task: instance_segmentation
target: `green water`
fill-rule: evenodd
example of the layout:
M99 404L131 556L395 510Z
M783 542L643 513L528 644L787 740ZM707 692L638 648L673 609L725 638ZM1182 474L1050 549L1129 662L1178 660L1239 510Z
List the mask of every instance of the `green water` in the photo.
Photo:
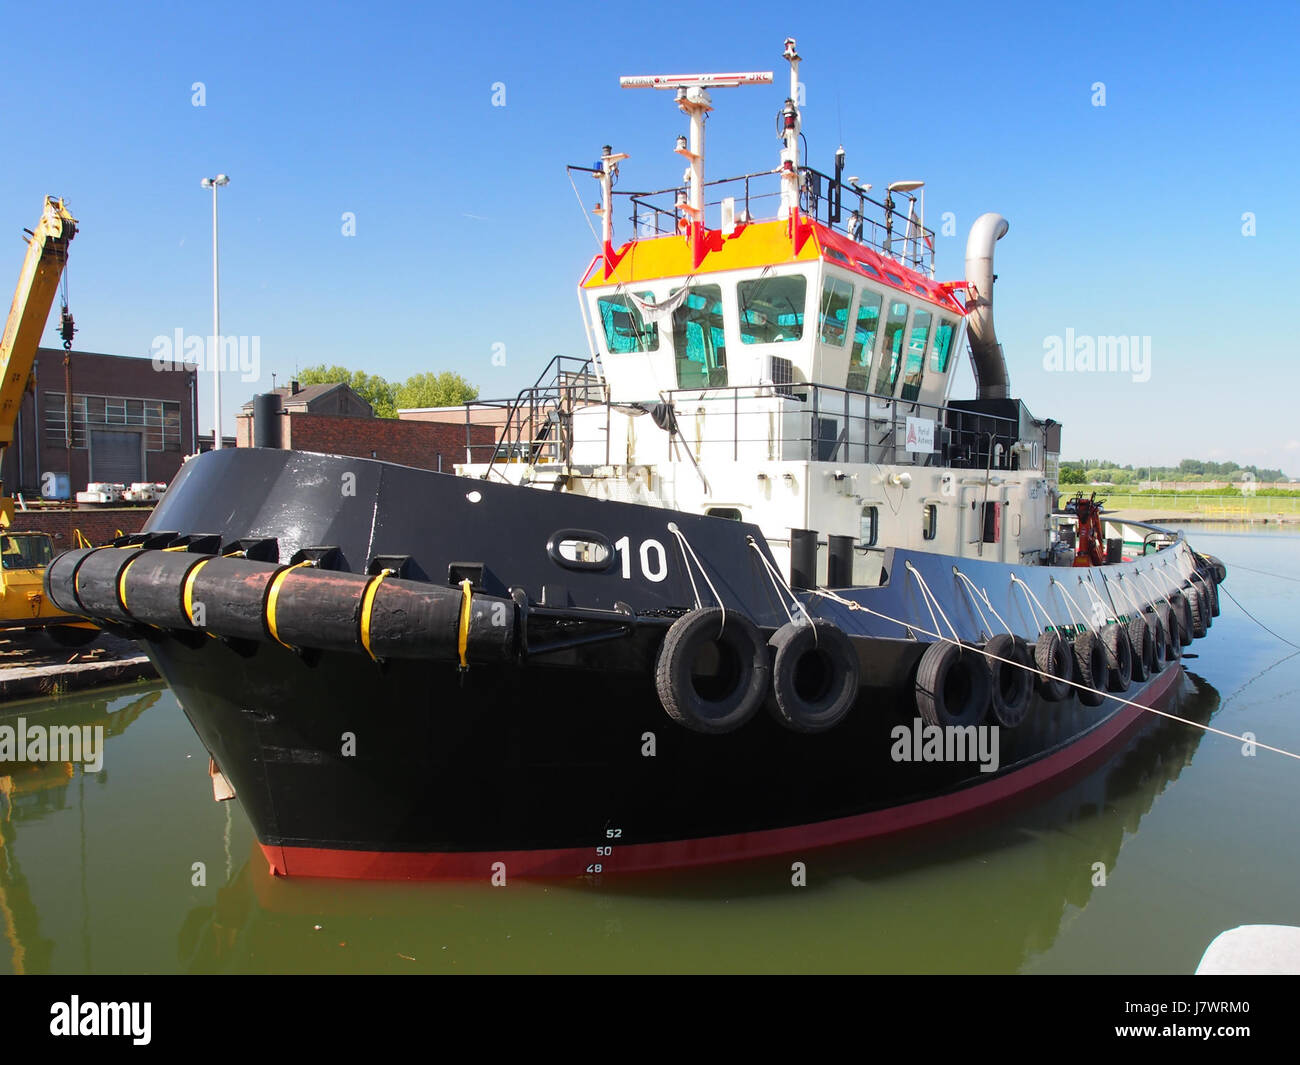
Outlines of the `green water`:
M0 722L101 724L107 733L103 770L88 774L75 765L0 765L0 973L229 972L688 972L1191 972L1213 936L1240 923L1300 924L1297 858L1300 762L1265 752L1246 758L1240 743L1175 723L1154 731L1124 757L1037 805L953 836L914 841L901 848L804 854L808 886L792 886L791 858L717 872L551 883L420 885L271 879L238 803L213 803L205 752L167 689L152 685L0 708ZM1178 712L1234 734L1252 730L1260 741L1300 752L1300 656L1263 632L1225 597L1210 637L1193 645ZM1219 528L1190 531L1195 547L1219 555L1230 567L1228 590L1267 625L1300 644L1300 533Z

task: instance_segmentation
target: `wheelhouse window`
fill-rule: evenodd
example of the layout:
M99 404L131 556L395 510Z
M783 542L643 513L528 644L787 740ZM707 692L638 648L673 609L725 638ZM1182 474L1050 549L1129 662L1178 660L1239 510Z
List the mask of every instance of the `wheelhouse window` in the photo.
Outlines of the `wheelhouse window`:
M902 357L905 327L908 315L908 305L901 301L891 301L884 329L882 355L877 373L874 390L877 394L892 396L898 378Z
M943 373L947 371L952 345L956 330L956 324L952 320L941 318L935 330L931 348L930 370L935 373Z
M919 396L925 365L925 354L933 313L919 306L913 316L903 375L901 398L905 400L915 400Z
M846 337L848 315L853 296L853 287L850 282L834 278L827 278L824 284L820 308L820 338L823 343L842 348Z
M706 510L707 515L713 517L737 521L742 521L742 515L740 509L729 507L711 507Z
M776 275L738 282L737 291L739 304L741 341L746 344L758 344L802 340L807 292L807 279L801 275Z
M726 352L721 288L717 285L703 285L690 288L681 303L673 313L673 340L676 359L678 388L718 387L727 385Z
M880 310L883 298L881 294L864 288L861 294L855 321L853 345L851 349L847 385L850 389L866 391L868 387L870 365L879 328Z
M631 297L624 295L609 295L598 297L597 306L608 349L611 354L650 352L658 349L658 324L645 321L642 314ZM640 294L643 302L653 302L654 296L648 292Z

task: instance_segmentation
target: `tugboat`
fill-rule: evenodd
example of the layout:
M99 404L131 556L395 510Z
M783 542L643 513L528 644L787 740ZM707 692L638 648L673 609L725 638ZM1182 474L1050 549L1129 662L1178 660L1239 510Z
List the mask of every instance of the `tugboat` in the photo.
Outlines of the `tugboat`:
M1014 398L993 323L993 251L1009 224L996 213L977 218L968 237L965 280L937 282L920 181L893 181L879 200L836 159L830 175L800 159L799 54L785 41L791 91L778 113L778 167L721 182L705 180L705 120L717 89L773 84L772 72L622 78L624 87L669 90L690 124L675 149L688 163L684 186L650 193L616 190L625 155L607 147L589 172L601 186L602 245L578 286L590 358L555 358L536 384L505 406L500 437L451 473L266 446L209 452L185 464L142 533L54 559L45 586L58 607L141 640L210 753L215 794L242 802L272 869L278 875L408 878L607 875L780 855L899 833L989 811L1097 763L1174 697L1182 649L1212 625L1225 568L1173 531L1107 518L1094 497L1057 506L1060 426ZM978 390L970 400L948 396L962 344L968 345ZM633 236L616 245L612 220L629 207Z

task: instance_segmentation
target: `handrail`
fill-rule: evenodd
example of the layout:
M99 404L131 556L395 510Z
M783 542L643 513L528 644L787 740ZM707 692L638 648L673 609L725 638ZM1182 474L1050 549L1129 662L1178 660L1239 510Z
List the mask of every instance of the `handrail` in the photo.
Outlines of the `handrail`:
M800 209L822 225L926 275L933 264L934 229L918 224L909 237L906 214L871 196L863 188L846 183L806 165L800 168ZM614 190L614 195L626 197L633 210L629 217L635 237L671 235L680 231L686 217L682 209L688 189L684 184L651 191ZM751 208L756 200L780 200L780 190L754 192L753 182L779 178L780 170L754 172L705 182L704 189L735 185L743 187L743 193L734 197L750 219L755 220ZM718 207L724 198L705 200L704 207ZM672 197L668 205L651 202L657 197ZM845 202L856 203L856 212L844 209ZM858 225L856 233L850 223L856 213ZM774 209L770 217L778 217Z
M496 469L498 459L508 460L523 451L525 431L536 435L539 417L544 419L543 426L550 427L550 412L558 411L561 423L567 415L564 409L566 398L571 404L575 381L580 381L583 392L589 394L593 384L599 388L602 402L607 402L605 384L592 372L593 360L557 354L548 363L531 388L523 390L508 405L506 420L493 446L493 452L481 479L488 479L495 473L505 479ZM504 401L470 401L466 405L467 457L471 456L474 445L471 441L472 409L477 408L499 408ZM567 463L569 449L561 426L555 440L550 442L556 447L556 460ZM532 435L527 442L529 466L533 464L540 453L539 445L544 436ZM566 363L577 365L577 370L566 369ZM527 406L527 420L523 415Z
M740 444L778 444L785 459L796 457L790 449L812 461L894 463L903 462L968 469L986 478L988 470L1018 470L1020 458L1013 449L1020 427L1016 418L829 385L786 383L667 390L658 398L674 406L695 408L707 419L725 419L724 430L701 438L704 448L726 448L734 462L740 458ZM546 369L556 373L550 383L523 390L512 400L477 401L468 407L506 409L506 418L492 444L472 444L467 427L467 456L471 462L474 448L492 447L491 456L480 476L507 479L499 467L509 462L569 464L573 446L572 415L577 406L605 406L607 422L616 404L609 400L604 383L589 374L587 362L577 374L565 369L564 357L556 357ZM784 411L806 419L798 423L780 422L775 435L769 429L761 438L742 435L753 408L743 401L781 399ZM936 432L933 452L907 452L899 434L909 415L933 420ZM605 434L607 465L610 433ZM472 414L467 408L467 426L472 424Z

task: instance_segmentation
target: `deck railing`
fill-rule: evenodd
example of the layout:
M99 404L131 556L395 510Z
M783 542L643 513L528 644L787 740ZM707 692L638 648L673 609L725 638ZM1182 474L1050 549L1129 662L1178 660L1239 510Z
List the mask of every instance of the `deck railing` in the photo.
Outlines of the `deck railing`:
M700 458L926 465L978 471L1018 469L1018 421L1004 417L830 386L794 383L786 384L671 390L658 398L673 411L673 419L662 418L678 441ZM576 443L585 465L619 463L611 448L612 411L631 405L610 403L606 389L588 361L557 355L537 384L510 400L478 400L466 406L466 461L487 467L482 476L508 480L501 467L509 463L569 466L575 464L574 411L599 407L604 409L603 445L596 456L588 440ZM909 417L932 422L933 450L908 448ZM498 435L492 443L474 443L471 428L491 423L491 411L498 412ZM648 411L655 400L640 406Z
M906 198L893 204L871 197L863 187L844 182L810 167L800 168L800 210L814 220L927 276L933 267L934 230L918 225L909 230ZM724 199L734 199L737 221L777 218L780 200L779 171L761 171L704 183L706 212L719 212ZM614 196L624 196L630 204L633 235L640 238L680 233L686 222L686 185L644 192L614 190Z

